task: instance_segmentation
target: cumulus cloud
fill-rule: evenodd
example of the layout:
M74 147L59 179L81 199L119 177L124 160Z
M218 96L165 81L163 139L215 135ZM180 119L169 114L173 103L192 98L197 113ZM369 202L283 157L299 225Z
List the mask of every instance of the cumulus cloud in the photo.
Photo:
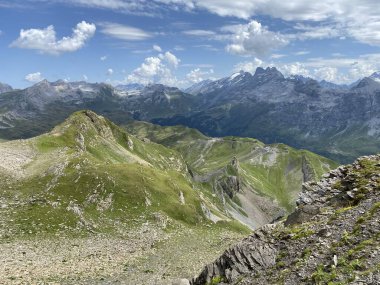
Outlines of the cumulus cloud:
M281 34L270 31L265 27L264 27L258 22L253 20L246 25L238 25L234 26L235 32L232 36L232 43L226 46L226 50L231 53L239 55L245 55L262 56L267 54L271 51L279 48L284 46L288 44L288 40ZM231 27L228 28L231 30Z
M36 73L31 73L26 75L25 78L25 80L30 81L28 82L36 83L41 81L45 79L43 77L41 73L42 72L34 72Z
M193 84L198 83L206 79L209 79L212 74L214 74L214 70L213 69L205 70L201 70L200 68L196 68L192 70L186 75L186 79L187 79L189 83Z
M165 54L161 54L159 55L160 59L164 60L165 61L169 64L175 68L177 68L180 62L180 58L179 60L175 55L170 52L165 52Z
M113 75L114 71L112 68L109 68L106 73L109 77L110 76Z
M55 30L53 24L44 29L33 29L21 30L19 38L12 43L10 47L16 47L26 49L31 49L36 50L42 53L53 54L57 55L62 53L69 52L73 52L82 48L88 40L94 36L96 29L95 24L88 23L83 21L76 25L76 26L73 30L72 36L68 37L64 37L57 41Z
M114 38L115 38L128 41L138 41L145 40L154 36L152 34L141 29L129 26L116 23L105 22L107 23L102 23L100 24L102 33Z
M128 83L138 83L143 84L158 83L173 86L178 85L178 80L173 74L173 70L179 66L180 60L173 54L169 52L165 52L164 54L160 54L156 57L151 57L145 58L144 62L129 75L127 76L125 81Z
M312 75L310 70L303 64L299 62L293 62L295 63L278 64L277 66L280 71L286 76L297 75L301 75L305 77L311 77Z
M100 57L100 60L103 61L107 60L108 56L105 55L105 56Z

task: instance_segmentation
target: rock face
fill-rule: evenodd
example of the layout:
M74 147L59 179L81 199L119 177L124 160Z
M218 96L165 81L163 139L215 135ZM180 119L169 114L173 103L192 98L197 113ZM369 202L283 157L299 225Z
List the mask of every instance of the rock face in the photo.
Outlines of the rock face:
M285 222L265 226L238 244L228 250L212 264L207 265L199 275L190 282L194 285L215 284L350 284L380 284L380 250L379 246L380 238L380 155L374 155L360 158L351 165L339 167L328 174L319 182L306 182L297 202L298 206L295 212L290 215Z
M196 285L201 285L208 284L216 280L220 277L220 280L227 282L234 282L241 274L257 273L261 270L271 267L275 264L277 250L273 246L268 234L271 228L270 224L255 232L254 234L228 250L219 258L213 263L206 266L202 272L197 278L193 280L191 284Z

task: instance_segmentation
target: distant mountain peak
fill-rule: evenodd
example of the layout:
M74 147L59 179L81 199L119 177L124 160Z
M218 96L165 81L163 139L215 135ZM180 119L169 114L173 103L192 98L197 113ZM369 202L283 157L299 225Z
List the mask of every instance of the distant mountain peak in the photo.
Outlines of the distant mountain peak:
M375 81L380 82L380 71L376 71L378 72L374 72L371 76L368 77Z
M13 89L10 85L6 84L0 82L0 94L3 93L8 92L13 90Z
M262 81L262 80L266 81L273 80L284 80L285 78L283 75L277 68L273 67L268 67L265 69L261 67L258 67L255 72L253 76L256 80Z

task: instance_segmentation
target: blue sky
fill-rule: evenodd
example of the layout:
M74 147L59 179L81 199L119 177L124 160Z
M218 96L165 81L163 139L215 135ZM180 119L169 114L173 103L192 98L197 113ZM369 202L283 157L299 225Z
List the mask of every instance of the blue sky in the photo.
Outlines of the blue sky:
M327 0L323 1L295 0L282 1L277 0L86 0L0 0L0 81L21 89L45 78L51 81L62 79L71 81L86 80L92 82L108 82L112 84L129 83L161 83L175 86L184 87L208 78L213 79L223 77L240 70L252 72L259 66L275 66L286 75L299 74L338 83L349 83L380 70L380 6L376 0Z

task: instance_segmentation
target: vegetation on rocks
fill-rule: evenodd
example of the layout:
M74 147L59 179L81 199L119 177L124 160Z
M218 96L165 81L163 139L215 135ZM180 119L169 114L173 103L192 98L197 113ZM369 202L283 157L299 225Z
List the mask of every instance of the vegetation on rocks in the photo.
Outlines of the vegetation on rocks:
M306 182L297 202L297 209L284 221L271 225L267 225L256 231L249 237L229 249L213 263L206 266L198 277L192 280L192 284L206 284L215 277L224 279L218 284L376 284L380 283L380 251L379 247L380 231L379 217L380 211L380 155L361 157L351 165L341 166L327 174L318 182Z

